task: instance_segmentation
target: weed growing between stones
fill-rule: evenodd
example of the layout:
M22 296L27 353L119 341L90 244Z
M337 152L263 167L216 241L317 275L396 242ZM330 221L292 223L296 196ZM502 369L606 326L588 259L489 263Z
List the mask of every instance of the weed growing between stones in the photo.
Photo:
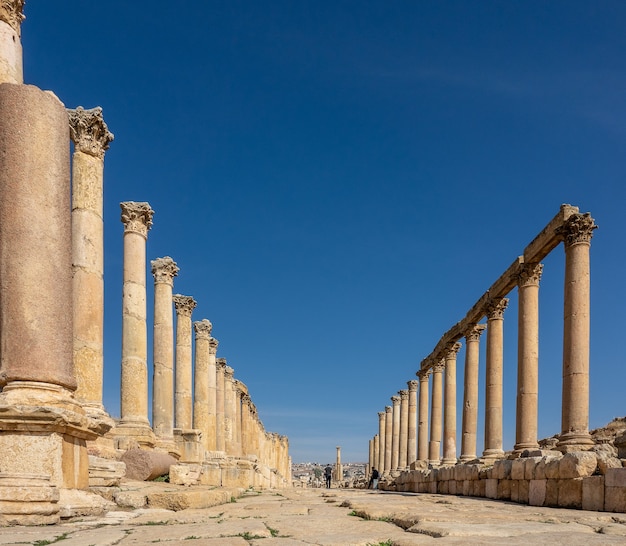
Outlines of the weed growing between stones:
M33 546L45 546L56 543L62 540L64 540L68 538L68 533L64 533L64 534L57 536L52 540L48 540L44 539L42 540L38 540L33 543Z

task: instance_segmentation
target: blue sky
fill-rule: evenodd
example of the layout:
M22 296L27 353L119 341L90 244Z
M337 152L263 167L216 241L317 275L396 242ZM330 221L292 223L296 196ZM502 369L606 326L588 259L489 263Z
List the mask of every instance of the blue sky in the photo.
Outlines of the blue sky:
M147 248L148 259L170 255L181 267L173 289L199 301L192 319L211 319L219 351L249 388L266 429L288 435L293 461L332 461L340 444L344 461L366 460L368 441L377 431L377 414L406 383L446 330L458 320L566 202L592 213L599 227L592 240L591 375L591 428L626 414L623 392L626 370L622 346L626 305L623 207L626 200L626 35L623 31L626 9L624 2L314 1L92 1L68 0L61 2L28 2L22 31L26 82L54 91L68 107L100 105L114 138L105 163L105 405L113 415L119 415L122 261L121 200L149 201L156 213ZM547 258L540 291L540 437L560 432L563 247ZM513 447L516 368L516 293L505 315L504 447ZM148 332L151 340L152 276L148 276ZM458 390L461 398L464 348L459 355ZM480 375L484 383L484 339Z

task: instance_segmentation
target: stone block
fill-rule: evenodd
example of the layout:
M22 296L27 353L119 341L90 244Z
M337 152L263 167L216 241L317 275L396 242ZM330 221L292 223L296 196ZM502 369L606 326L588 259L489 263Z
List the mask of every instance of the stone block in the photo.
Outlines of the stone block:
M567 453L559 460L559 479L571 479L590 476L593 475L597 467L597 458L595 453L590 451L584 452L573 452Z
M501 460L494 461L493 472L492 476L499 480L507 480L511 478L511 473L512 465L513 461L506 459Z
M626 513L626 487L605 487L604 506L604 511Z
M519 484L520 480L515 479L517 480L510 480L510 500L513 502L520 502L519 499Z
M609 468L622 468L622 463L620 459L609 454L605 452L597 452L598 464L598 471L604 476Z
M525 504L528 504L529 498L529 480L519 480L518 502Z
M128 509L136 509L145 507L147 504L147 498L146 494L139 491L126 490L128 491L121 491L115 495L114 499L117 505L123 508Z
M486 486L487 480L483 479L484 480L477 480L473 482L474 484L474 496L481 497L483 498L486 497Z
M438 482L438 493L440 494L444 494L444 495L449 493L449 482L447 481L443 481L443 480Z
M487 479L485 480L480 480L485 482L485 497L492 499L498 499L498 479Z
M544 506L549 506L554 507L558 506L558 496L559 480L553 479L546 479L546 492Z
M573 508L578 509L582 508L582 490L583 478L575 478L573 479L560 479L558 486L558 506L565 508Z
M121 480L125 476L126 470L126 466L124 462L89 455L89 487L111 487L118 486Z
M462 495L464 496L468 496L472 495L472 487L473 481L471 480L464 480L462 483Z
M538 465L542 459L541 457L529 457L524 459L525 460L524 473L524 480L531 480L536 479L536 469Z
M582 491L582 509L585 510L600 511L604 510L604 503L605 481L604 476L592 476L583 478Z
M428 493L433 494L437 494L438 490L437 483L436 481L432 481L429 485L430 485L428 492Z
M448 494L452 495L456 495L457 493L457 484L456 480L450 480L446 483L448 483Z
M520 480L524 479L525 475L525 459L516 459L512 461L511 470L511 480Z
M510 500L511 492L511 480L505 479L501 479L503 480L498 480L497 499L502 500Z
M555 458L553 459L546 460L545 465L545 476L547 479L554 480L559 479L559 473L560 467L559 463L560 459ZM537 473L535 477L539 477L539 473Z
M169 481L173 484L189 486L199 484L203 466L195 464L177 464L175 465L171 465L169 469Z
M534 506L544 506L545 501L546 497L546 488L547 480L543 479L543 480L529 480L528 500L528 504Z
M606 470L605 479L605 483L606 487L621 487L626 488L626 468L610 468Z

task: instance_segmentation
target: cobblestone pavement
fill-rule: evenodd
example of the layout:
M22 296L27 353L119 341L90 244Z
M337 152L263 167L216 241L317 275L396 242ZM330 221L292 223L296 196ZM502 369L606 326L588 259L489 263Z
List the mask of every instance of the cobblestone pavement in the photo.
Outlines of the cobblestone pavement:
M234 502L203 509L189 509L176 512L162 509L140 509L129 511L112 511L105 516L44 527L12 527L0 529L0 545L26 545L41 546L57 543L61 546L165 545L276 546L312 545L399 546L419 544L462 544L466 545L497 544L529 545L534 544L601 545L626 544L626 514L619 514L533 507L509 503L462 497L421 494L391 493L357 490L291 489L278 491L248 492Z

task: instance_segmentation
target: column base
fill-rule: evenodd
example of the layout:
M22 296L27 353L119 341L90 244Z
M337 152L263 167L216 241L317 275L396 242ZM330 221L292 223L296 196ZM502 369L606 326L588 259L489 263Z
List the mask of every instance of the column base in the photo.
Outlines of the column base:
M455 458L445 459L445 458L441 461L441 465L444 466L453 466L457 464L458 460Z
M504 456L504 451L501 449L488 449L483 452L481 459L487 460L491 460L503 458Z
M566 453L577 451L586 451L591 449L596 444L587 430L583 431L572 431L560 434L556 449L557 450Z
M459 462L464 463L468 463L472 461L477 461L478 459L477 455L473 454L474 455L467 454L463 455L463 453L459 458Z
M540 445L536 442L521 442L514 445L513 453L516 454L520 454L525 451L528 450L538 450Z

